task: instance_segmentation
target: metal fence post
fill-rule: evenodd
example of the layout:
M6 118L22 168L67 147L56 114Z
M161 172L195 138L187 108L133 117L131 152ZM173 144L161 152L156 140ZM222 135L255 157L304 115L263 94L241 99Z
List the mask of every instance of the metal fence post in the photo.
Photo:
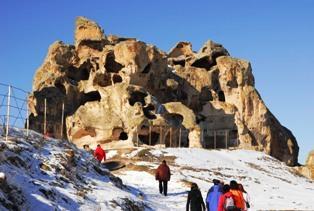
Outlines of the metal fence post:
M61 125L61 141L63 139L63 135L64 121L64 101L62 104L62 110Z
M11 98L10 100L11 96L11 87L9 84L8 88L8 92L7 107L6 122L6 141L8 141L9 130L10 118L10 102Z
M217 141L216 138L216 130L214 130L214 149L216 149L216 144L217 146L216 141Z
M45 97L44 102L44 135L46 135L46 133L47 131L46 132L47 126L46 121L47 107L47 101Z
M27 94L26 105L26 137L30 136L29 135L29 110L28 101L29 97Z

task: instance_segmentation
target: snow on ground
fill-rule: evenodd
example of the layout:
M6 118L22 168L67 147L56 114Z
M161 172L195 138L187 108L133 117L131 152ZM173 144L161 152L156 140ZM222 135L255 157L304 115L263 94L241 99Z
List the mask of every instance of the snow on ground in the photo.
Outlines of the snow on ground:
M12 130L11 134L15 136L7 142L0 136L0 210L53 210L159 210L163 211L170 210L185 210L186 200L190 182L196 182L199 186L205 199L208 190L212 184L212 179L216 178L227 183L234 179L243 184L250 196L251 200L252 210L314 210L314 182L299 176L291 168L271 157L260 152L244 150L213 150L182 148L137 148L126 150L108 150L107 157L125 162L126 167L112 173L97 164L91 155L68 142L52 139L46 140L39 134L31 132L28 141L25 137L25 130ZM163 159L167 160L172 172L172 176L169 185L168 196L159 195L158 184L153 173Z
M196 182L199 186L205 199L208 190L212 184L212 179L216 178L227 183L234 179L243 184L250 196L251 200L252 210L314 210L314 204L312 203L314 196L314 183L306 178L298 176L292 169L281 162L261 152L242 150L213 150L180 148L170 148L166 149L152 149L148 152L154 156L153 162L141 161L134 162L133 164L141 166L146 166L151 170L156 168L162 159L170 160L168 162L172 171L172 177L169 183L169 195L165 197L159 194L158 187L158 183L155 179L153 174L146 171L130 171L125 169L116 173L127 185L137 187L145 194L145 198L152 208L156 210L181 210L185 209L188 187L188 182ZM139 160L135 152L140 153L139 149L126 156Z
M112 175L108 170L102 167L94 160L90 154L82 150L78 149L72 144L66 141L54 140L55 139L46 140L39 134L32 131L28 140L25 139L25 133L21 130L15 130L10 132L16 137L6 141L0 136L0 174L5 175L6 179L4 183L0 185L0 210L29 210L33 211L68 210L127 210L131 207L135 207L143 209L147 207L143 201L138 198L139 191L134 188L123 185L121 180Z

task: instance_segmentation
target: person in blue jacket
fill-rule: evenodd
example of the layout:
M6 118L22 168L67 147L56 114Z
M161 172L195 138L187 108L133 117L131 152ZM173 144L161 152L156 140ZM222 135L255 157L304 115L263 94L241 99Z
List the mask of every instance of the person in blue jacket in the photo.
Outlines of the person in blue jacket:
M209 189L206 199L206 206L208 211L217 211L218 206L218 202L220 197L222 193L222 186L219 180L215 179L213 179L213 181L214 185Z

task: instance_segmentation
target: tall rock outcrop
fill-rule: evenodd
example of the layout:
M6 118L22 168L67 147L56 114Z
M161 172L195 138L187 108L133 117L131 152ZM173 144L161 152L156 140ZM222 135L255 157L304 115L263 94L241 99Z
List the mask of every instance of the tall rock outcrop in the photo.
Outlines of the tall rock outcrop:
M198 52L193 51L191 43L187 42L179 42L167 54L154 46L131 38L124 38L112 35L106 36L101 28L94 22L85 18L79 17L76 22L75 45L67 45L61 42L56 42L50 46L47 56L43 64L36 72L33 84L33 91L29 101L30 113L30 127L42 133L44 125L45 97L47 106L46 110L47 130L58 138L62 134L79 146L86 144L95 145L99 143L109 145L122 143L130 146L140 142L148 144L165 144L170 147L180 138L182 146L213 148L234 147L264 151L290 165L297 165L298 147L297 143L291 132L280 124L265 105L254 86L254 79L250 63L244 60L231 57L226 49L221 45L209 40L204 45ZM61 125L63 102L65 125Z

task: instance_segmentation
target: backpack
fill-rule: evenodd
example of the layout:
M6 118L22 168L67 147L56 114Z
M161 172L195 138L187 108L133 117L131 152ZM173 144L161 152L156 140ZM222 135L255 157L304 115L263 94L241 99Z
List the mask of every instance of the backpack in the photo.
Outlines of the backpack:
M227 195L225 199L225 204L224 206L226 211L232 211L237 210L236 206L235 205L234 200L231 196L227 197Z

